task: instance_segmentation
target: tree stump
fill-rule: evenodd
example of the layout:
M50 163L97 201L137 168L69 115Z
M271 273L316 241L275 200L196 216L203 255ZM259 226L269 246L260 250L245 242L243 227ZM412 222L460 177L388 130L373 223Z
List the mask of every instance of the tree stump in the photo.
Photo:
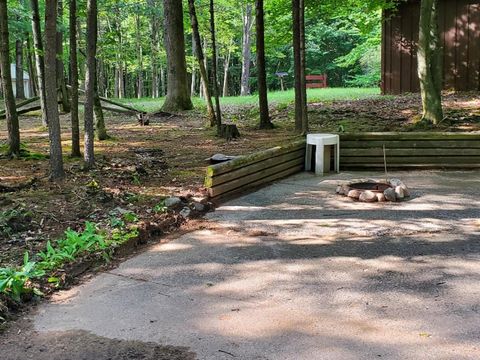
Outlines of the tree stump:
M228 141L240 137L240 133L236 125L232 124L222 124L220 128L220 131L219 136L226 139Z

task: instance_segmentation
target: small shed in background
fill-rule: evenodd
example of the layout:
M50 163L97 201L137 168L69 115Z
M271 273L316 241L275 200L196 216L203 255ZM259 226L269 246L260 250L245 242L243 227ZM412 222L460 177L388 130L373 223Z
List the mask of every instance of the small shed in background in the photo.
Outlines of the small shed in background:
M466 0L439 0L439 26L443 48L443 69L444 89L460 91L480 91L480 1ZM417 73L417 48L419 32L420 0L409 0L400 4L397 10L391 12L385 11L382 34L382 93L387 94L397 94L419 91L419 81Z
M30 78L28 72L23 71L23 76L24 88L25 96L26 98L30 98L32 97L31 93ZM11 69L12 85L14 94L16 97L16 81L17 83L16 65L11 63L10 68Z

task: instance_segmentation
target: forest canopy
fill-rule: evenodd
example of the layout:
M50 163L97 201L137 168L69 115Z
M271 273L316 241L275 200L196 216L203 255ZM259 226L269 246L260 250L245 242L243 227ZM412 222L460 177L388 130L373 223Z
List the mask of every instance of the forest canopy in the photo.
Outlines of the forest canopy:
M99 93L109 97L157 97L165 94L165 81L166 54L163 44L163 0L99 0L98 5L98 61ZM306 31L306 74L327 74L330 86L356 86L363 87L378 86L380 79L381 9L390 5L384 1L365 2L349 0L340 2L336 1L306 1L305 25ZM241 89L243 39L245 31L252 37L250 53L255 54L255 29L250 18L254 17L253 2L246 0L215 0L219 75L223 95L240 95ZM284 0L268 0L264 2L265 18L265 42L267 82L269 90L280 90L280 81L276 73L287 72L285 83L289 89L293 86L293 64L291 2ZM33 58L33 44L30 38L31 31L31 18L30 2L23 0L8 0L11 52L13 62L15 42L20 39L26 48L24 53ZM193 82L192 91L197 95L200 91L200 78L198 74L198 65L195 58L187 2L184 1L184 13L187 68ZM211 50L209 32L209 9L207 0L197 0L196 5L200 32L206 57L211 60ZM85 34L86 0L79 0L78 5L80 82L84 79L85 57L84 48ZM251 56L252 65L249 78L250 92L256 93L255 57ZM68 22L69 12L66 0L60 25L66 35L70 31ZM68 37L64 36L63 61L68 78L69 50ZM44 2L40 2L40 17L44 18ZM245 29L246 22L249 28Z

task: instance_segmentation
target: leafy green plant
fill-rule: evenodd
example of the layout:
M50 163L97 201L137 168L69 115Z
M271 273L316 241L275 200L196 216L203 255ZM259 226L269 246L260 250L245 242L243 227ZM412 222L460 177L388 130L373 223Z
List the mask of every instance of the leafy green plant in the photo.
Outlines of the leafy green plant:
M57 240L54 247L50 241L47 243L45 251L39 253L38 256L43 260L39 263L39 267L45 270L52 270L60 266L69 261L73 261L78 254L85 252L93 252L106 249L108 246L104 235L99 233L96 227L96 225L90 222L86 222L84 231L80 233L69 229L65 233L65 239Z
M168 208L165 204L165 200L163 200L152 208L153 212L158 213L166 213L168 209Z
M128 223L138 222L138 218L136 214L132 212L127 212L122 215L124 221Z
M36 263L29 260L29 254L25 253L23 261L23 265L20 269L8 268L0 268L0 293L3 293L9 296L14 300L18 302L21 301L21 295L33 291L36 295L41 295L41 292L36 288L31 289L26 286L27 282L31 279L40 277L45 275L45 272L36 268Z

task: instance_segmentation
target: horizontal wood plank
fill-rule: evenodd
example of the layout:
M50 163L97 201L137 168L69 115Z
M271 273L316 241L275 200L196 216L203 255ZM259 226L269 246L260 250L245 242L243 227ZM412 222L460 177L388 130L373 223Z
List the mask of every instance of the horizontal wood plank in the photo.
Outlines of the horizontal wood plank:
M405 156L401 157L393 157L387 158L387 164L394 164L398 165L405 164L456 164L480 164L480 156L442 156L420 157L416 156L410 157ZM383 164L384 160L383 156L381 157L341 157L340 161L342 165L351 164Z
M306 144L306 140L301 140L288 144L284 146L280 146L259 152L252 154L239 157L227 162L210 166L207 169L207 176L212 177L232 171L236 170L240 168L254 164L264 160L280 156L301 149L305 149Z
M451 148L447 149L441 148L402 148L396 149L386 148L385 152L388 160L389 157L408 156L420 156L418 157L427 156L480 156L480 148ZM357 157L374 156L383 157L384 152L382 148L365 148L361 149L355 148L349 148L345 149L341 148L341 157Z
M405 149L414 148L427 148L438 149L461 148L480 149L480 139L472 139L470 140L407 140L401 141L379 140L369 140L347 141L341 141L341 149L350 149L379 148L383 149L384 144L386 149L393 148L398 149L407 148Z
M230 191L224 192L223 193L213 188L208 189L209 196L217 198L222 197L230 196L236 193L244 191L264 185L272 182L289 176L298 173L302 171L304 167L304 163L303 164L292 167L285 170L255 181L244 186L240 188L234 189Z
M271 176L285 171L292 168L296 168L300 167L300 169L304 167L304 158L303 156L296 159L271 167L257 172L234 180L217 186L215 186L209 189L210 196L215 197L228 192L241 188L245 186L249 186L263 179Z
M233 180L242 178L243 177L278 165L298 158L305 157L305 149L304 148L275 157L271 158L249 165L240 168L217 176L207 176L205 180L205 187L210 188Z
M383 141L390 140L394 141L409 140L480 140L480 133L467 133L437 132L385 132L379 133L349 133L339 134L342 141L374 140L379 140Z

